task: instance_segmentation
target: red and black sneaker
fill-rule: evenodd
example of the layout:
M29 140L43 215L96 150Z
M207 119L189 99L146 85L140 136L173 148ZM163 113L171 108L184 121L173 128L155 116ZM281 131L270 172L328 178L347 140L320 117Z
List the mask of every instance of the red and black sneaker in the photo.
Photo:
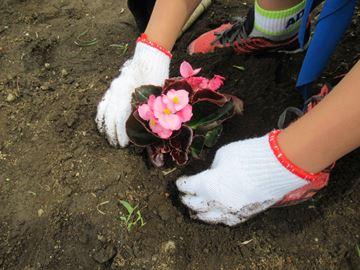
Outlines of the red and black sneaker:
M278 124L277 125L279 129L283 129L287 126L294 120L301 117L305 114L311 110L322 100L329 94L333 87L329 84L324 84L318 94L314 95L307 100L305 101L304 105L303 110L300 109L296 107L289 107L284 110L280 116L278 120ZM294 115L294 117L290 119L290 122L287 118L290 113Z
M224 24L217 28L203 34L192 42L188 47L188 52L190 55L200 53L204 54L213 52L218 49L233 48L236 53L243 54L249 54L271 52L295 53L303 51L304 49L300 47L298 40L298 33L292 37L282 41L273 41L269 39L261 37L253 37L249 36L254 26L254 8L251 8L246 17L239 20L235 24L230 23ZM307 27L305 44L307 44L310 39L310 23L308 23Z

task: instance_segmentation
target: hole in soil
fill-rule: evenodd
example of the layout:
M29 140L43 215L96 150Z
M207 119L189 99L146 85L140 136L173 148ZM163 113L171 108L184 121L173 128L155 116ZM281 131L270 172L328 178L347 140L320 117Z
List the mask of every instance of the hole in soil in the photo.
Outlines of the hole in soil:
M190 215L187 207L185 207L182 203L180 199L180 193L177 188L175 184L175 181L169 181L167 185L167 190L170 195L170 199L173 205L174 206L178 209L181 214L187 218L190 219Z

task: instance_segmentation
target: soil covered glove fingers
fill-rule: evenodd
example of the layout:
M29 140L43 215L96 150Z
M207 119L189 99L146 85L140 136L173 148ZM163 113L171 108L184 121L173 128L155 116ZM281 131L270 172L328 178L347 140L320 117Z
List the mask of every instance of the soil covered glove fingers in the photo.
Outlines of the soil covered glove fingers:
M197 213L196 218L207 223L215 224L219 224L221 223L230 226L234 226L246 220L241 220L235 215L228 213L224 213L222 210L218 209L214 209L207 212Z
M193 176L180 178L176 183L179 190L192 196L186 196L182 199L185 205L196 212L197 218L209 223L221 223L232 226L245 221L251 217L263 211L281 201L288 194L306 186L308 182L291 171L279 161L277 156L275 156L269 143L269 134L263 137L236 142L223 147L216 156L215 161L211 169Z
M181 197L181 202L192 210L198 212L204 212L208 211L210 207L207 201L208 200L203 199L202 197L189 195L185 195Z

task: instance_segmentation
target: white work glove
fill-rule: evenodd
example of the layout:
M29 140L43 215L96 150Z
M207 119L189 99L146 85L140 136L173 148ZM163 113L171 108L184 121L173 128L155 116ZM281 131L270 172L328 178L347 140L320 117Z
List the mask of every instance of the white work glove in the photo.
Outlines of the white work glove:
M181 199L184 204L196 213L194 217L209 223L223 223L230 226L238 224L245 221L254 215L268 208L281 201L288 194L300 188L305 189L309 186L309 181L299 177L296 170L286 163L281 163L277 157L284 158L283 153L275 155L269 142L269 134L262 137L235 142L220 148L217 152L211 168L194 176L185 177L179 178L176 182L178 189L185 194ZM316 175L310 175L309 178L316 178Z
M162 86L164 82L169 76L170 56L166 54L157 48L141 41L138 41L135 50L134 57L126 62L124 64L118 77L114 79L98 106L97 111L96 121L98 128L101 133L105 133L109 142L113 146L119 145L124 148L130 141L126 133L125 124L131 112L131 98L132 94L137 87L144 85L151 85Z

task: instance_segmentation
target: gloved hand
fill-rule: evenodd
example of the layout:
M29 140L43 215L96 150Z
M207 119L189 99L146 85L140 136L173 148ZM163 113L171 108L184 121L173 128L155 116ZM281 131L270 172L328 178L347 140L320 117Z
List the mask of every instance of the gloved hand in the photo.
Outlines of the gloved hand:
M125 62L118 77L114 79L98 106L97 111L96 121L98 128L101 133L105 133L110 144L114 146L119 145L124 148L129 141L126 131L125 124L131 112L131 96L135 89L140 86L149 84L158 86L162 86L165 80L169 75L169 67L171 58L171 54L163 48L148 40L144 34L138 39L133 58Z
M323 188L327 183L329 174L323 172L316 174L306 172L289 161L279 147L277 143L277 135L279 131L274 131L268 135L258 138L235 142L220 148L217 152L211 168L194 176L179 178L176 183L179 190L185 194L182 198L182 202L196 213L194 217L209 223L222 223L232 226L245 221L256 214L274 205L291 204L309 198L315 193L314 191Z

